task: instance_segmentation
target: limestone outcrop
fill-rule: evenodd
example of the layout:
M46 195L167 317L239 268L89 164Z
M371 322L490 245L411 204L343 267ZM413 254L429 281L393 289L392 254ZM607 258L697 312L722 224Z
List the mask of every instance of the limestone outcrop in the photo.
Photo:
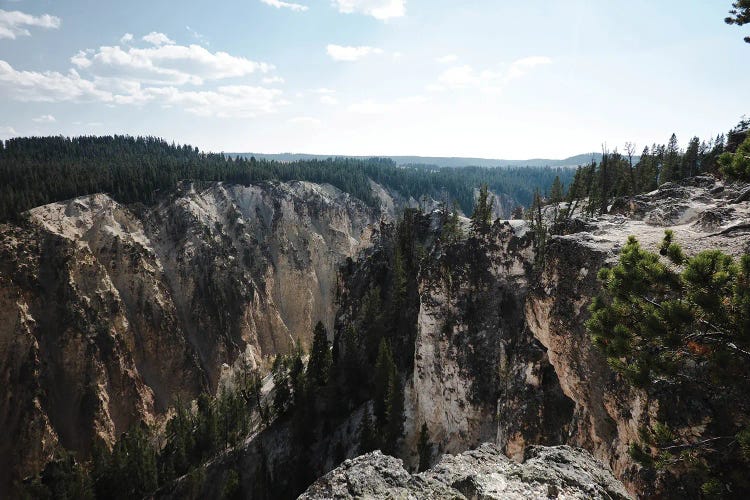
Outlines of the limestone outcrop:
M540 499L544 498L625 500L631 497L622 485L614 478L609 470L584 450L564 446L552 447L530 446L521 464L508 459L496 445L483 444L479 448L456 455L446 455L430 470L417 474L410 474L398 459L375 452L347 461L314 483L299 499L306 500L372 498L427 499Z

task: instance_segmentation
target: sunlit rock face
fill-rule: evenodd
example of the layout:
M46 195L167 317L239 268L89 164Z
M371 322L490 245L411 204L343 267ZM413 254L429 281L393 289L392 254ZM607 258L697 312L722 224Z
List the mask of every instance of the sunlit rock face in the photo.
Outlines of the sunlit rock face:
M407 410L405 453L411 452L409 463L416 463L416 440L422 424L426 424L437 453L456 453L490 440L500 443L511 456L522 457L526 443L561 444L567 435L567 425L572 415L573 404L562 392L544 348L530 333L525 324L524 304L533 274L534 248L526 223L497 221L483 238L470 238L458 245L435 248L420 272L420 299L414 367L406 390Z
M369 244L370 226L377 218L376 212L331 186L294 182L242 186L185 184L180 191L154 207L122 206L103 193L31 209L22 225L0 225L0 384L7 388L0 401L0 423L5 431L0 439L1 482L35 471L50 455L57 442L70 449L87 452L95 436L109 443L138 419L156 420L178 396L190 400L202 390L214 391L222 375L241 359L265 369L270 356L289 351L297 341L309 347L315 322L333 326L338 266Z
M501 446L506 455L520 460L528 444L568 444L585 448L607 464L634 494L649 495L692 488L665 473L649 477L627 454L629 444L639 440L639 429L660 419L687 436L701 428L710 416L699 400L686 401L657 386L650 394L631 388L614 374L587 334L584 326L591 300L600 289L596 271L615 262L620 249L630 235L635 235L646 249L657 252L666 228L671 228L688 256L713 247L737 256L749 250L750 203L739 197L746 186L725 185L710 178L694 178L627 200L617 200L607 215L569 222L563 235L552 237L548 242L543 266L533 265L536 253L524 222L496 222L485 238L468 240L453 249L435 247L420 272L420 302L413 374L407 374L406 407L406 435L402 455L410 466L417 464L416 443L422 423L427 425L436 453L457 453L490 440Z

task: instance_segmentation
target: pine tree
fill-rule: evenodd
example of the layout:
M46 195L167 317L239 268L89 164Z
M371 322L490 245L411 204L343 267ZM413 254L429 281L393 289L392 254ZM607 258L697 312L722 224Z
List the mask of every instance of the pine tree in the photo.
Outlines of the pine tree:
M384 434L385 440L383 448L384 453L394 454L398 448L398 444L403 434L404 406L404 395L398 374L394 365L389 377L388 384L388 390L386 394L385 424Z
M549 234L549 229L545 221L543 211L543 201L538 190L534 194L534 200L530 209L530 226L534 238L535 256L535 264L539 266L543 265L546 251L546 244Z
M494 197L489 196L489 189L487 184L482 184L480 188L479 195L471 217L471 225L472 229L475 234L483 234L488 231L492 220L492 210L494 202Z
M388 392L390 389L391 381L394 377L396 372L396 368L391 349L386 339L382 338L379 345L378 354L375 365L374 382L374 414L381 428L387 419Z
M308 377L309 381L319 387L324 386L328 383L332 365L332 355L327 331L323 323L319 321L315 327L313 335L313 342L307 368Z
M196 448L197 452L201 457L205 458L211 455L216 450L217 450L222 439L216 401L204 392L199 395L197 402L196 429Z
M682 157L680 173L680 178L687 178L699 174L699 163L700 141L699 137L693 137L689 142L686 150Z
M174 405L174 414L167 424L166 431L168 438L161 455L162 471L161 475L163 481L169 481L188 472L194 453L195 444L193 430L193 417L190 411L178 396Z
M597 183L596 181L595 197L598 207L596 208L600 214L606 214L608 210L610 199L613 189L614 182L613 182L615 170L610 153L607 149L603 149L602 156L599 166Z
M721 168L721 172L728 178L746 181L750 180L750 132L734 153L729 152L725 152L720 155L718 162Z
M446 216L442 226L441 235L441 239L449 244L454 243L462 239L463 235L459 219L459 210L457 202L454 201L450 213Z
M393 261L393 274L391 294L391 306L393 319L400 322L403 311L406 304L407 286L407 282L406 271L404 261L402 254L401 248L397 245L394 250Z
M562 202L564 197L563 188L562 184L560 180L559 176L555 176L552 185L550 189L550 193L549 197L550 203L554 203L554 204Z
M629 194L631 197L638 192L638 186L636 181L635 170L633 163L633 157L636 151L636 145L631 142L625 142L625 149L628 159Z
M273 407L277 415L283 414L286 410L292 396L290 387L289 386L289 375L283 355L278 355L275 360L272 368L275 394L274 393Z
M381 289L377 285L368 291L364 298L360 313L361 317L360 322L362 330L364 333L364 344L366 359L371 363L375 360L380 340L384 337L383 310L381 296Z
M304 364L302 360L303 352L301 345L298 341L289 361L289 378L292 390L293 400L295 408L302 407L304 402L306 387L306 382Z
M707 408L718 408L700 435L677 433L658 421L641 431L641 441L630 444L630 456L647 467L685 469L704 484L704 491L713 490L717 481L727 485L725 489L740 497L747 496L750 486L745 477L728 472L750 464L750 454L745 455L740 447L728 446L718 455L715 448L722 443L750 442L750 434L745 417L750 410L750 387L747 383L750 373L750 255L745 255L738 261L718 250L706 250L688 259L674 240L674 233L667 231L659 251L666 261L656 254L643 250L632 235L623 248L617 266L600 269L599 276L603 284L602 294L593 301L586 327L594 342L604 353L610 366L628 381L648 391L657 380L680 398L699 390Z
M144 423L138 423L120 437L110 453L100 450L94 460L97 497L118 499L141 498L148 496L154 492L158 485L158 476L156 460L156 452L150 441L149 433Z
M432 445L429 440L429 431L426 422L421 425L421 427L418 439L417 448L419 459L418 471L422 472L426 470L430 467L432 459Z
M730 16L725 18L726 24L742 26L746 24L750 24L750 0L738 0L732 3L732 8L729 12ZM744 38L744 42L750 43L750 35Z
M19 493L21 498L46 499L71 499L91 500L95 498L94 486L90 475L85 467L77 461L74 454L61 448L56 452L54 459L47 463L43 471L30 481L23 484Z
M678 145L676 135L673 133L664 151L663 164L659 179L659 185L668 182L672 182L680 178L680 154Z

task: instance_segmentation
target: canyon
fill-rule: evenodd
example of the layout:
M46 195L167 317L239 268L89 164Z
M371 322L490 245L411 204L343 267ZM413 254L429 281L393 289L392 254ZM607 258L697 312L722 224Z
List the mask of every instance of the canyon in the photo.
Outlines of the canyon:
M309 350L314 323L321 321L341 344L341 329L356 312L370 282L378 281L378 257L397 211L416 204L384 189L375 189L383 207L379 212L331 186L300 182L270 182L249 186L186 183L155 206L121 205L103 193L43 206L28 211L22 223L0 225L0 378L7 390L0 402L0 422L7 431L0 440L2 485L39 471L58 445L87 454L96 440L108 445L139 419L158 426L177 397L189 400L205 389L212 392L243 362L267 373L274 355L292 352L297 342ZM590 340L584 328L588 304L599 289L597 269L613 264L628 235L636 235L646 249L656 251L666 228L671 228L688 256L713 247L735 256L748 252L750 205L742 185L724 183L710 177L694 177L630 199L616 199L607 215L571 219L539 249L527 221L497 219L484 235L446 246L436 237L442 221L439 205L430 203L421 217L427 235L418 273L413 368L404 373L404 438L397 449L403 466L382 455L367 455L357 464L375 460L411 485L406 469L416 468L418 435L423 424L428 428L434 459L479 448L472 459L512 469L502 454L518 462L527 460L535 445L581 447L607 466L628 491L613 485L618 495L652 496L671 488L673 496L684 493L678 478L666 474L648 475L626 452L642 427L677 412L686 402L673 400L668 393L649 394L622 383ZM248 438L244 443L205 465L199 486L184 478L161 497L216 497L229 469L237 471L250 492L262 455L275 481L284 482L284 465L294 453L289 422L282 421ZM313 471L318 477L358 454L358 429L368 402L343 417L312 447L319 458ZM705 424L699 411L673 423L681 434ZM539 448L536 454L549 457L556 448ZM542 266L536 257L543 250L545 258Z

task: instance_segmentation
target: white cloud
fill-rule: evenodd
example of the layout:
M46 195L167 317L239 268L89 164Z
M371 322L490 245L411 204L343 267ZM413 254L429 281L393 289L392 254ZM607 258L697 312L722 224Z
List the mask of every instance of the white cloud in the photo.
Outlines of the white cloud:
M283 78L279 76L272 76L268 77L264 77L261 82L266 85L281 84L285 82L284 78Z
M16 130L12 127L8 126L0 126L0 140L4 140L13 137L18 136L18 134Z
M22 102L101 102L107 104L141 105L151 103L179 107L187 112L201 116L232 117L251 117L267 113L272 113L289 103L283 99L281 90L257 86L241 85L232 85L220 86L215 89L202 91L186 91L173 86L151 86L143 87L138 81L130 79L95 77L91 80L83 78L74 69L66 74L51 72L18 71L5 61L0 60L0 92Z
M405 6L406 0L332 0L333 5L338 8L339 12L346 13L359 13L369 15L380 20L387 20L391 18L400 17L405 15Z
M381 49L368 46L342 46L333 44L329 44L327 47L327 53L334 61L355 61L372 54L380 54L383 52Z
M468 65L462 65L449 68L442 73L438 79L439 83L449 88L466 88L483 86L493 84L503 76L499 72L485 71L479 73Z
M508 80L524 76L530 70L537 66L549 64L552 62L550 58L542 56L532 56L530 57L522 58L512 63L509 69L507 76Z
M424 96L417 95L399 98L391 102L381 102L370 99L351 104L347 109L351 113L374 115L380 115L388 113L393 113L401 109L406 107L426 103L429 99Z
M20 36L31 36L27 27L36 27L48 29L56 29L60 27L62 21L58 17L47 14L36 16L18 11L8 11L0 9L0 39L6 38L11 39L15 39Z
M21 101L47 102L64 101L95 101L110 102L113 98L111 93L97 88L94 82L82 78L74 69L65 74L50 71L44 72L18 71L5 61L0 60L0 86L5 94Z
M552 63L550 58L538 56L520 59L509 65L507 71L491 70L477 70L469 65L454 66L445 70L438 78L438 83L427 86L429 91L441 91L451 89L478 89L490 92L500 91L510 81L524 76L532 69L538 66Z
M108 106L153 104L165 108L177 108L194 115L220 117L251 117L277 111L288 103L283 97L282 90L268 86L283 83L283 78L271 74L262 79L263 85L235 84L197 90L180 88L183 84L202 85L209 81L244 77L256 73L268 73L274 69L272 65L234 56L224 52L211 52L199 45L179 46L162 33L151 33L142 39L153 46L147 48L108 46L80 51L71 58L74 68L65 73L50 71L41 72L16 70L6 61L0 60L0 95L23 102L99 102ZM39 123L52 123L55 119L50 114L33 119ZM135 37L126 35L121 39L125 42L134 41Z
M134 35L130 33L125 33L120 39L120 43L125 44L127 44L133 41L134 37Z
M401 106L417 104L422 104L429 101L428 97L421 95L416 95L412 96L409 96L397 99L396 103Z
M319 99L319 100L322 104L329 105L334 105L338 104L339 100L331 95L321 95Z
M261 0L261 2L267 5L274 7L278 9L283 8L287 8L293 11L307 11L308 7L304 5L296 3L285 2L280 0Z
M222 118L237 117L247 118L263 114L276 112L279 108L289 103L281 98L282 92L277 89L240 85L220 86L216 90L206 91L183 91L174 87L146 89L146 95L155 100L164 104L180 106L188 112L201 116L214 116Z
M224 52L212 52L199 45L192 44L188 46L172 44L144 48L112 46L103 46L96 50L80 51L70 59L77 68L84 68L99 76L106 77L126 77L153 84L171 84L182 85L188 83L200 85L206 80L217 80L226 78L247 76L258 71L265 73L273 69L272 65L266 63L252 61L243 57L237 57Z
M383 103L378 102L372 99L366 99L366 100L349 105L347 109L349 112L361 114L382 114L390 110L390 106Z
M164 45L172 45L176 43L163 33L157 32L152 32L142 37L142 40L147 42L158 47Z
M454 54L450 54L440 57L436 58L435 61L441 64L448 64L454 62L458 60L458 57Z
M55 117L49 114L45 115L42 115L36 118L33 118L32 121L39 123L51 123L56 122L56 121Z
M298 117L294 117L287 121L292 124L299 125L316 128L321 126L322 122L318 119L311 117L303 116Z

